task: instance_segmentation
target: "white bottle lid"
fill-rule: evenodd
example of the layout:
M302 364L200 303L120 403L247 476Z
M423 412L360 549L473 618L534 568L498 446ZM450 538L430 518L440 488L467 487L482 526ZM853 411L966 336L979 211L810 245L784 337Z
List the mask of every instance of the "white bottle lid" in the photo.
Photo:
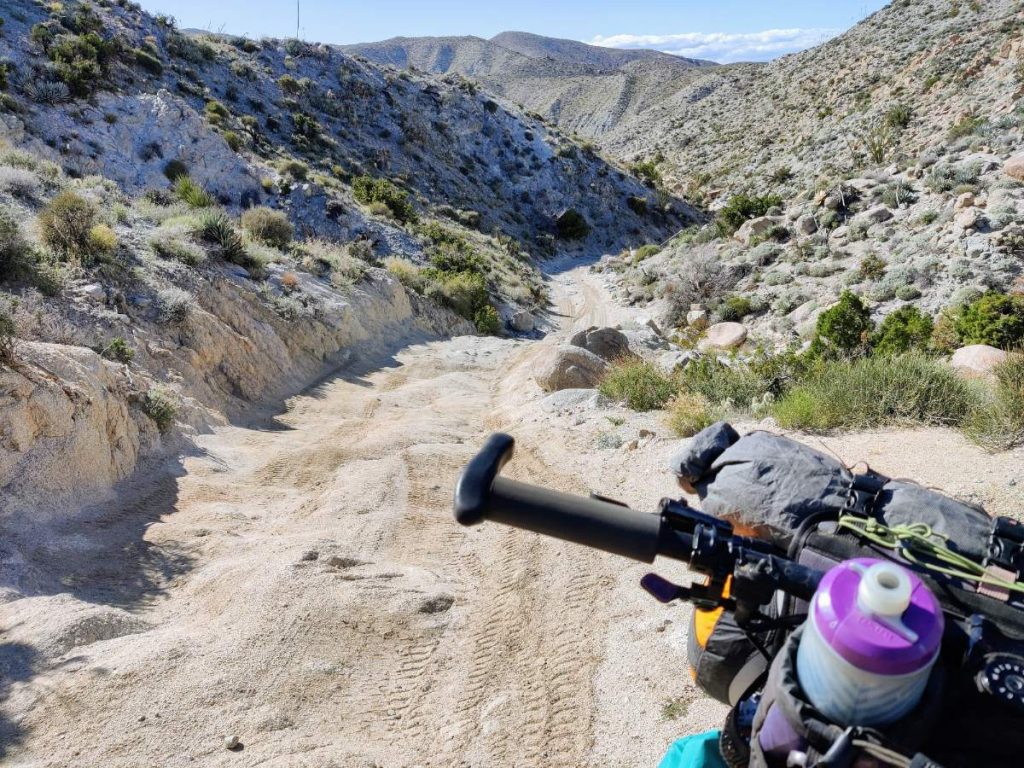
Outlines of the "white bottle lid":
M863 611L879 617L898 619L907 609L910 604L913 587L909 576L905 570L892 563L879 563L869 567L863 572L858 591L858 603Z

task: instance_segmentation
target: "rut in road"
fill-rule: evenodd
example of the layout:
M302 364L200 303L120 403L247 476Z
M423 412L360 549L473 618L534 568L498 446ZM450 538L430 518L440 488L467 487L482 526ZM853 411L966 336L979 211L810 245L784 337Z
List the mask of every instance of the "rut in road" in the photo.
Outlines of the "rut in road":
M73 652L12 691L5 710L23 734L7 755L15 765L212 765L337 766L582 765L593 742L593 677L601 657L606 618L600 595L613 578L602 556L507 528L460 529L451 518L451 493L457 474L490 429L506 427L502 401L516 385L529 379L539 343L467 337L407 347L395 359L362 376L346 373L291 401L273 430L226 428L203 440L204 455L186 460L186 472L167 489L174 509L146 531L147 547L182 554L191 566L176 575L148 574L162 593L135 604L139 625ZM509 472L522 479L583 492L570 458L553 469L524 444ZM560 299L566 329L602 316L591 288ZM241 752L223 748L228 735L239 736Z

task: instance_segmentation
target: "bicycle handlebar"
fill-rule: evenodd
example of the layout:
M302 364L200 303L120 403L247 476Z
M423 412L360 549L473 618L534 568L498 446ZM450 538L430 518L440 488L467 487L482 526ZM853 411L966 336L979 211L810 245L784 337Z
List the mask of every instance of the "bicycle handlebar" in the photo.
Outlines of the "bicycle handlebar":
M475 525L487 519L598 549L649 564L658 554L689 561L691 548L690 537L671 528L660 515L643 513L607 500L575 496L499 477L500 470L514 454L514 440L509 434L497 433L491 436L477 455L467 465L456 486L454 508L456 520L463 525Z

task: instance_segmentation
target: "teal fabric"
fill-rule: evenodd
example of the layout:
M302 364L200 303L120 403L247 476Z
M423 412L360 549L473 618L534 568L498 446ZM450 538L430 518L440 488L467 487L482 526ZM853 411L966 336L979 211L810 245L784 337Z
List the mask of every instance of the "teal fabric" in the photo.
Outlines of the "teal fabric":
M720 731L714 730L704 733L685 737L673 743L657 768L727 768L719 750L719 743Z

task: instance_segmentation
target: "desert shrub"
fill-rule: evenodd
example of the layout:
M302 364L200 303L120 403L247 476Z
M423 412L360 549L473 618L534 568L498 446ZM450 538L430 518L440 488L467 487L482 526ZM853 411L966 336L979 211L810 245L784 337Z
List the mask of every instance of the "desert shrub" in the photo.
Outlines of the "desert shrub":
M160 385L152 386L141 398L141 409L149 418L153 420L160 432L167 433L173 425L178 410L177 399L172 391Z
M780 396L796 381L806 375L812 363L809 357L800 355L793 351L787 351L776 354L759 353L747 361L725 364L716 358L703 357L691 362L679 375L683 390L702 395L712 406L745 411L757 411L764 403Z
M244 143L242 137L237 133L233 131L225 131L223 134L223 138L231 150L236 152L240 150Z
M837 303L822 313L817 320L815 340L812 348L817 352L835 351L848 352L866 349L874 325L870 317L870 310L858 296L849 291L844 291Z
M90 261L89 242L90 231L96 223L97 210L91 202L71 191L66 191L57 195L38 215L38 222L41 236L45 244L63 256L78 255L84 263Z
M1005 349L1021 344L1024 340L1024 296L990 292L963 307L953 322L960 344L986 344Z
M499 314L493 305L488 304L475 312L473 321L478 331L483 334L492 335L497 335L501 329L501 322Z
M241 226L254 240L270 246L282 249L288 246L294 234L294 229L288 218L286 213L264 207L257 207L246 210L241 217Z
M647 214L648 207L647 198L636 196L630 196L627 200L627 206L635 213L639 216L643 216Z
M39 178L35 172L20 168L0 166L0 191L25 200L34 200L39 194L41 187Z
M647 161L639 162L633 164L630 169L634 175L646 182L650 186L660 186L662 179L658 166L659 159L655 158Z
M285 74L280 77L277 82L283 93L290 95L296 95L301 92L302 89L298 81L292 75Z
M948 132L948 138L953 140L973 135L978 132L987 124L987 120L981 116L973 115L967 115L951 126Z
M164 323L177 324L183 323L188 317L195 300L194 296L185 290L175 287L160 290L157 294L156 301L160 321Z
M208 121L213 125L222 125L230 116L230 111L221 103L215 100L211 100L205 104L204 112Z
M703 304L710 303L720 298L733 289L738 281L738 275L731 269L723 264L716 251L710 248L702 248L693 251L673 267L664 287L664 293L670 304L671 322L676 325L681 325L692 304Z
M976 388L943 363L917 353L899 355L825 361L777 402L773 410L777 420L784 427L818 431L840 428L866 429L891 424L914 424L958 426L967 422L980 404Z
M589 235L591 228L583 215L575 209L570 208L562 213L556 220L555 224L557 237L564 240L576 240L585 238Z
M189 174L188 166L182 161L178 159L174 159L167 162L163 169L164 176L172 182L176 182L181 177L187 177Z
M140 48L136 48L132 53L135 63L151 74L158 76L163 75L164 66L162 61L153 52Z
M982 407L977 409L968 423L964 425L964 431L968 438L989 450L1006 450L1024 442L1024 355L1016 354L994 368L995 386Z
M765 215L769 209L783 205L782 198L776 195L768 195L755 197L739 194L731 197L726 204L719 212L716 218L716 226L723 235L731 235L745 222L750 219Z
M305 163L297 160L288 160L280 165L281 172L289 176L296 181L303 181L308 178L309 168Z
M60 81L66 85L72 95L79 97L87 97L101 85L115 50L113 44L106 42L95 31L80 35L63 34L57 37L46 48L47 55L53 63L55 72Z
M716 413L703 396L691 393L681 392L674 397L667 405L665 423L676 436L684 438L691 437L716 421Z
M425 289L425 295L441 303L468 320L473 320L477 312L489 304L489 296L485 280L481 275L469 272L449 273L434 269L426 269L423 274L429 281Z
M227 214L219 210L212 210L204 213L198 221L196 232L200 238L218 248L222 257L229 261L247 268L255 266L250 258L244 243L233 222Z
M32 251L17 222L6 210L0 208L0 280L4 280L18 278L30 271L33 263Z
M753 309L753 302L746 296L733 295L726 298L718 309L718 315L722 321L729 321L738 322L744 317L752 313Z
M425 288L425 280L422 274L422 270L414 263L406 259L398 257L389 257L384 262L385 269L395 277L405 287L418 293L422 293Z
M105 345L98 349L98 353L105 358L127 364L133 360L135 353L123 337L118 336Z
M898 130L903 130L909 125L913 117L913 109L909 105L900 103L889 108L885 113L883 117L883 123L886 127Z
M951 165L937 165L933 167L925 181L925 186L932 191L938 193L951 191L959 187L976 185L980 176L980 167L976 162L957 166Z
M193 208L208 208L214 206L217 202L215 198L211 195L197 182L187 175L177 177L173 185L174 192L180 200Z
M11 365L15 359L16 333L16 324L13 317L9 303L5 302L0 303L0 364Z
M886 185L882 190L881 195L882 202L889 208L897 208L905 204L910 205L917 201L917 194L913 187L907 183L902 181L898 181Z
M915 306L904 306L891 313L885 318L872 338L872 346L874 354L887 355L900 354L915 349L924 349L929 344L933 330L933 321L931 317L921 313Z
M858 271L859 276L863 280L879 280L885 276L886 262L875 254L868 254L861 260Z
M114 231L107 225L103 223L99 223L92 226L89 231L87 239L87 249L95 258L108 258L114 254L118 247L118 240Z
M611 366L599 384L599 390L605 397L618 402L624 402L630 409L638 411L648 411L662 408L674 396L679 392L679 385L677 381L664 373L653 363L636 358L627 358L617 362Z
M656 244L646 244L635 250L634 262L637 263L645 260L657 254L661 251L661 247Z
M352 186L353 194L356 200L366 205L376 203L383 204L394 218L402 222L414 222L416 218L415 210L409 198L409 194L387 179L376 179L370 176L360 176L353 179Z
M205 260L206 255L203 249L193 243L171 236L165 236L158 233L149 242L150 247L158 257L178 261L188 266L197 266Z

